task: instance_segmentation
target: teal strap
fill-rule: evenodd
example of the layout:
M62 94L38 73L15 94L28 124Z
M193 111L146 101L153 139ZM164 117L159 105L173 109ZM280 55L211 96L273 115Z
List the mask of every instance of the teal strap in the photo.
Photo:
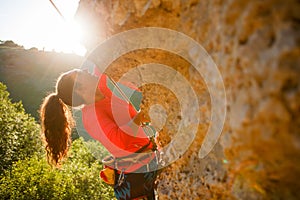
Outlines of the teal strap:
M120 83L117 83L112 79L108 76L107 81L107 87L112 91L113 95L114 95L132 105L137 112L140 112L140 107L142 99L142 93L127 86ZM154 127L149 123L151 122L144 122L142 126L143 129L145 133L150 140L149 143L152 142L153 146L153 150L156 150L156 145L154 139L156 135L156 131Z
M127 86L120 83L115 83L111 78L107 78L107 87L111 90L114 95L123 100L128 102L128 103L132 105L137 112L140 112L140 107L142 99L142 93Z
M156 136L156 132L155 128L151 125L150 126L150 122L147 122L143 123L142 127L144 131L149 138L154 137Z

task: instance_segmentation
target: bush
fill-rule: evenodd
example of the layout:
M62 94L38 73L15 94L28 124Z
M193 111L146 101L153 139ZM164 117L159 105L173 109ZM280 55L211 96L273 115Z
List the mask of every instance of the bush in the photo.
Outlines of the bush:
M30 157L36 153L39 153L43 151L42 145L40 137L40 130L39 125L35 122L34 118L27 114L25 112L21 102L17 103L12 103L9 98L9 94L6 90L6 86L0 82L0 134L0 155L1 159L0 168L0 176L5 170L10 168L13 162L24 159Z
M94 158L87 148L88 143L84 142L82 139L78 139L73 142L69 158L65 162L61 169L54 169L49 166L44 156L42 159L36 155L30 158L16 162L13 166L11 172L7 171L4 178L0 179L0 196L4 199L53 199L57 200L62 199L114 199L113 189L101 181L99 177L99 172L102 168L102 166L97 159Z
M12 103L6 90L6 86L0 83L0 154L1 158L0 173L1 177L0 182L0 199L67 199L113 199L113 189L101 181L99 177L99 173L102 168L100 161L93 156L89 151L97 152L98 158L103 158L107 153L99 143L93 142L84 142L82 138L77 139L73 143L69 153L69 157L64 161L64 165L59 169L53 168L47 163L45 153L40 136L40 127L30 115L26 114L21 103Z
M23 48L23 46L21 46L15 43L11 40L7 40L9 41L0 41L0 47L4 47L17 48Z

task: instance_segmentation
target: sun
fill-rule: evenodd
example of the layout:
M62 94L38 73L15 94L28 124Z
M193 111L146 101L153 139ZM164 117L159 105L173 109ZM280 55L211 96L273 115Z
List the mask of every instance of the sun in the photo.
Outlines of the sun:
M81 43L82 39L82 31L80 26L73 20L69 21L62 21L59 23L54 25L54 30L50 32L52 34L49 34L47 40L47 44L44 45L47 46L58 52L73 53L80 55L84 55L86 51L86 50Z
M78 3L76 7L75 1L69 1L63 0L65 1L56 1L56 4L54 1L50 1L53 7L53 11L56 11L56 15L55 19L46 19L50 22L53 31L50 31L51 35L50 34L47 40L47 46L54 46L54 51L61 51L67 53L73 53L78 54L83 56L86 50L81 43L83 34L82 35L82 30L78 23L74 19L75 12L78 5ZM58 22L57 17L61 19Z
M34 47L40 50L70 53L74 53L83 56L85 56L86 50L81 42L84 41L82 32L79 26L74 19L77 10L79 5L80 0L37 0L15 1L7 1L1 5L0 10L1 16L0 21L1 27L0 36L2 41L11 40L27 49L33 48Z
M81 41L83 41L83 36L81 28L74 18L75 13L77 9L79 0L67 0L53 1L59 10L62 15L60 15L50 2L45 0L46 1L38 1L38 5L29 5L24 9L24 13L18 15L18 20L15 26L9 26L15 29L12 31L16 37L16 41L21 44L26 48L30 48L35 47L40 50L49 51L61 52L66 53L73 53L81 56L85 56L86 50ZM19 22L22 18L22 23Z

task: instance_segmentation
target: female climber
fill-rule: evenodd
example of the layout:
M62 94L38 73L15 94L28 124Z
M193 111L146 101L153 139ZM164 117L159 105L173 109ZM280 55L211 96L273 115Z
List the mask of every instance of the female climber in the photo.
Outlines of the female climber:
M122 87L134 93L140 94L137 88L116 83L106 75L100 73L96 76L91 74L86 71L75 69L62 74L58 79L56 85L56 91L48 95L44 100L40 110L41 118L42 131L44 138L48 161L55 166L59 165L64 157L66 157L70 144L70 136L71 130L74 124L72 116L68 106L81 108L83 124L86 130L93 138L97 140L110 152L111 156L109 159L105 159L106 168L100 173L102 178L107 182L113 185L115 195L117 199L155 199L154 188L157 167L156 144L154 140L148 136L146 130L150 127L144 127L141 121L141 115L133 105L128 100L120 89Z

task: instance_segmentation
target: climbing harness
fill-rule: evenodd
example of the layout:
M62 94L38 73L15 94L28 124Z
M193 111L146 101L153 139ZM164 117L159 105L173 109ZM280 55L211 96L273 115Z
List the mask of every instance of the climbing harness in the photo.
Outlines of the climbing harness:
M155 129L150 122L144 122L139 125L143 130L145 134L149 139L147 143L131 154L121 157L114 157L111 155L103 159L102 161L104 168L100 173L100 177L108 184L114 187L115 195L118 199L126 199L129 197L133 199L145 199L149 198L151 199L155 198L155 189L154 191L155 180L159 170L158 169L160 159L159 157L160 153L155 142L155 138L157 133ZM117 83L111 78L107 76L106 86L112 91L112 94L123 100L128 104L132 106L138 114L141 110L140 106L142 99L142 93L139 91L129 86ZM128 123L133 123L133 119ZM147 148L151 145L152 149Z
M145 166L146 171L148 172L151 170L149 166L149 161L153 160L158 155L154 152L157 151L157 146L155 142L156 131L154 127L148 122L144 122L141 126L145 133L149 139L148 143L135 152L127 156L115 158L112 156L105 157L102 161L105 167L100 173L100 177L107 183L111 185L114 184L110 181L113 173L112 170L115 169L114 172L120 173L117 185L118 184L122 184L124 176L123 175L127 171L124 169L129 169L133 165L137 163L141 163L141 166ZM116 82L108 76L107 87L112 91L112 93L125 101L130 105L132 105L136 112L139 113L141 110L139 106L141 102L142 97L141 93L135 90ZM145 152L147 148L152 143L152 149L148 151L155 154ZM148 161L146 164L145 161L146 160Z

